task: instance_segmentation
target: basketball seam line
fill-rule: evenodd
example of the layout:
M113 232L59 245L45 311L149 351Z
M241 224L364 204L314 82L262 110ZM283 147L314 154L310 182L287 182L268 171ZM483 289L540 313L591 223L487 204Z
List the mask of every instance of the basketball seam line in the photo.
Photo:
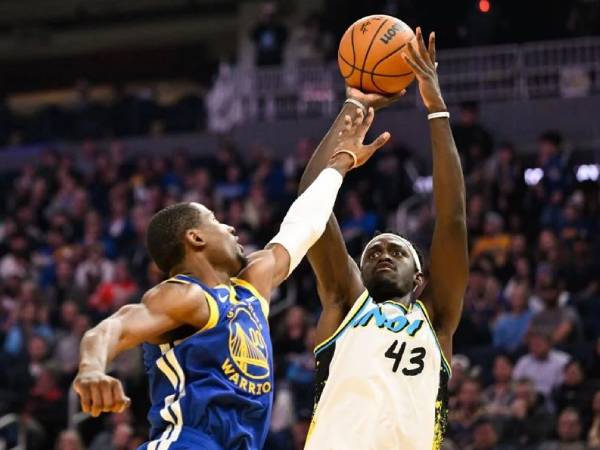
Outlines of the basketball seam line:
M364 73L370 75L384 77L400 77L407 76L413 74L413 72L411 71L403 73L397 74L384 74L376 73L372 71L363 70L353 65L339 52L338 55L343 62L351 67L356 70L359 70Z
M374 86L381 91L386 94L392 94L392 92L387 91L379 87L375 81L374 76L377 66L378 66L384 61L390 57L404 48L407 44L407 43L402 44L402 45L385 56L376 63L372 70L371 77L371 81ZM411 72L408 73L412 73L412 70Z
M348 77L349 78L353 74L356 69L356 68L354 65L356 61L355 47L354 42L354 31L355 25L353 25L351 31L351 45L353 57L353 63L351 64L352 70L352 71Z
M360 84L361 92L363 89L363 82L364 70L366 65L366 61L371 48L378 34L383 27L388 21L388 19L385 19L376 31L373 36L365 54L361 71L360 80Z

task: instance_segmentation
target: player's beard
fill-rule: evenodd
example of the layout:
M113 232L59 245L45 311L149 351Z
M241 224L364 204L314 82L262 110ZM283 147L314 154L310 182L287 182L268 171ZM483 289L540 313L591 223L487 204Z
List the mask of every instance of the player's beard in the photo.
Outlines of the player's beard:
M399 299L411 294L413 287L407 283L403 283L400 285L396 282L386 279L372 279L370 283L366 286L369 293L375 302L377 303L392 299Z

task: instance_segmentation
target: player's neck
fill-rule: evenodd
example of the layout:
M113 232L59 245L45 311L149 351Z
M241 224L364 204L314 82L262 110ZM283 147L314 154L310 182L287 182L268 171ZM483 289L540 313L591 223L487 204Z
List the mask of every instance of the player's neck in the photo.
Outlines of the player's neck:
M214 287L218 285L224 284L228 285L230 282L229 274L214 267L205 260L201 258L195 258L192 260L188 260L184 261L172 271L173 275L178 274L188 275L196 278L208 287Z
M411 302L411 293L410 293L403 296L372 296L374 302L377 303L381 303L387 301L391 301L402 304L408 307Z

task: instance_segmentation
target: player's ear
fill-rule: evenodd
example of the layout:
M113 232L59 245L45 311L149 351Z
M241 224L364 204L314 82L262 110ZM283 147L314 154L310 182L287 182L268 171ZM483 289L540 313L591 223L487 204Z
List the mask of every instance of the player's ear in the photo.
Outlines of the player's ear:
M188 229L185 234L185 239L187 244L195 248L200 249L204 247L206 243L203 233L198 229L192 228L194 229Z
M420 291L424 285L425 279L424 274L421 272L417 272L414 276L414 287L413 292Z

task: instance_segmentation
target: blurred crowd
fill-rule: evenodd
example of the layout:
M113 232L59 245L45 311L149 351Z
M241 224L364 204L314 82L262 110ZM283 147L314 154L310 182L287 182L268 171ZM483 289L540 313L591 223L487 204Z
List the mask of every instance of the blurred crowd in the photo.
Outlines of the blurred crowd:
M35 111L24 114L14 111L0 91L0 146L45 142L52 142L68 140L116 138L162 133L197 132L206 128L207 114L204 97L199 93L191 90L168 105L160 102L156 91L151 88L139 89L135 91L128 90L122 85L114 85L109 96L101 101L92 96L92 87L87 80L77 80L72 90L73 100L67 104L41 103Z
M76 153L65 155L48 149L38 159L0 178L0 438L8 449L26 437L28 450L134 450L146 437L147 390L139 350L132 350L112 363L110 372L123 380L133 407L124 413L93 419L81 414L69 386L77 369L79 341L85 330L126 303L138 301L143 292L164 278L149 259L144 246L145 228L152 214L169 203L195 200L213 209L220 220L235 226L247 251L260 248L272 237L295 194L299 178L317 142L308 136L283 160L274 159L267 148L252 147L239 148L224 138L208 158L175 148L169 157L128 158L127 148L117 140L102 148L92 140L83 141ZM449 384L450 416L445 448L481 450L578 450L600 448L600 195L597 183L576 181L570 156L558 132L545 132L539 137L535 164L545 175L535 183L525 183L523 158L509 143L495 142L491 133L478 123L476 105L466 104L453 127L464 166L467 185L471 270L462 321L455 339L452 377ZM266 450L302 450L312 410L314 326L320 310L313 276L305 262L275 295L270 312L275 355L276 381L273 416ZM425 175L429 164L414 158L408 149L391 147L380 151L368 165L347 178L337 204L338 217L350 251L355 256L376 230L396 227L400 205L409 197L415 200L401 231L427 252L434 218L430 195L414 193L410 173L416 167Z
M278 2L265 2L262 6L260 17L250 36L255 45L255 61L258 66L278 65L284 63L301 65L307 63L333 60L337 59L337 41L352 23L362 17L373 14L386 14L399 18L412 27L422 26L426 32L435 30L439 38L439 46L445 48L514 43L595 35L600 34L600 0L555 0L522 2L515 0L454 1L450 2L427 2L412 0L373 0L368 2L357 0L326 0L322 11L315 11L289 25L277 9ZM544 27L535 27L530 25L540 19L540 10L544 11ZM285 10L285 3L279 1L280 10Z

